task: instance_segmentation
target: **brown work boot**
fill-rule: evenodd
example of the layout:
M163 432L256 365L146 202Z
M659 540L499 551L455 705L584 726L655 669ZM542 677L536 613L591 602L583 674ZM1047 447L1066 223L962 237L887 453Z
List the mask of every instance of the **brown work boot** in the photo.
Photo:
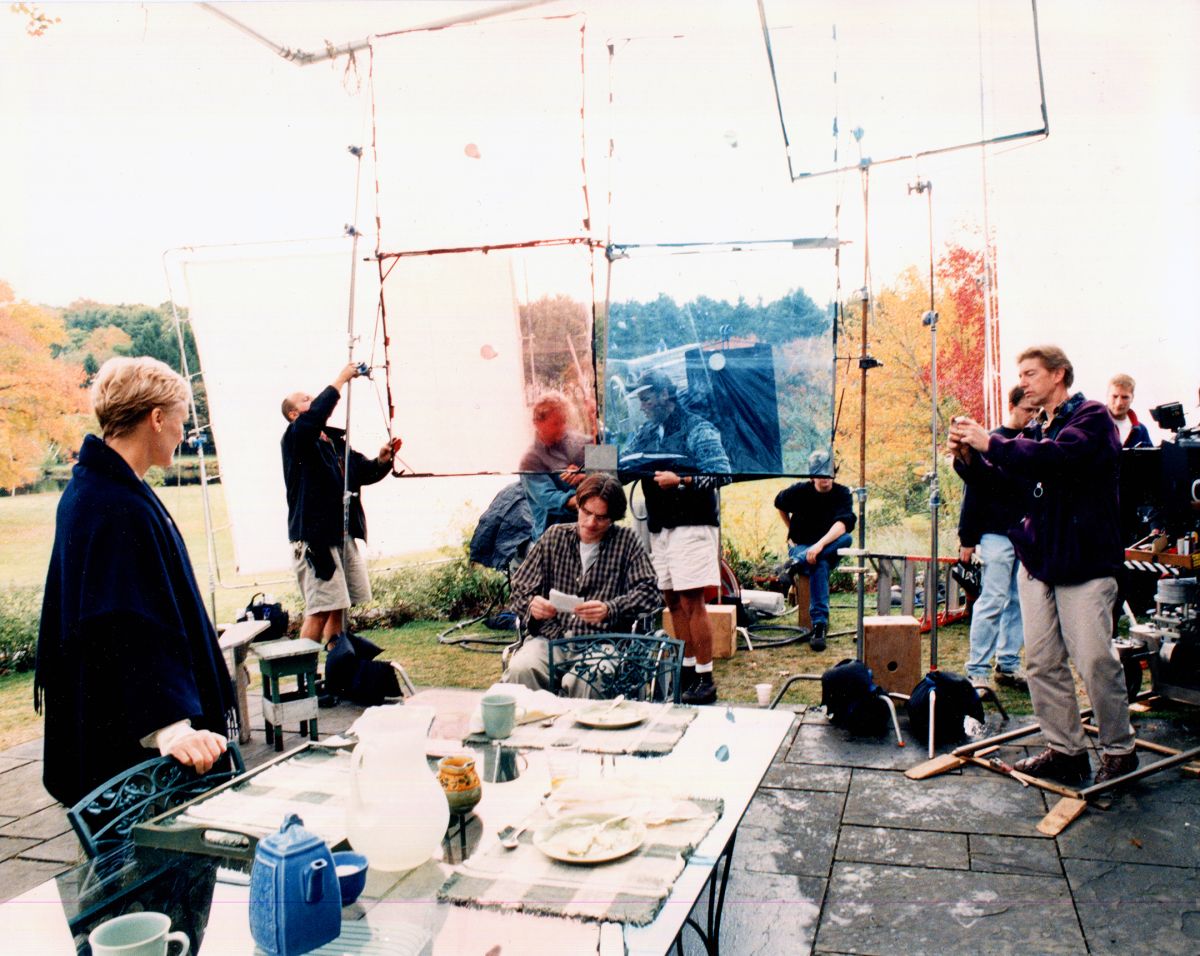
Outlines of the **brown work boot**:
M1087 752L1076 755L1067 755L1047 746L1042 752L1016 762L1013 769L1028 775L1041 778L1048 777L1069 785L1082 783L1090 776L1091 770L1089 758Z
M1135 750L1125 754L1102 754L1101 759L1101 765L1095 777L1094 783L1098 785L1120 777L1135 770L1139 764L1139 760Z

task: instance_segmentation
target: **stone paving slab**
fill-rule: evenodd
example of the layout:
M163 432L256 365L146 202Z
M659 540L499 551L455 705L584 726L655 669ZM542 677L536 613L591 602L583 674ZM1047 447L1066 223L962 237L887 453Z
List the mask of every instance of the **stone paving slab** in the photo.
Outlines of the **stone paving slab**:
M6 751L4 755L0 755L0 773L3 773L29 762L29 758L14 758L8 755L10 752Z
M75 865L84 862L85 855L77 837L73 831L61 835L50 840L38 843L21 854L22 859L45 861L70 865Z
M1114 796L1107 811L1091 807L1057 838L1063 858L1082 858L1197 868L1200 862L1200 780L1183 776L1179 769L1170 769L1137 782L1127 792Z
M6 860L19 855L23 852L37 845L39 841L35 839L0 836L0 861Z
M878 954L911 953L929 954L985 952L997 956L1026 956L1030 954L1082 954L1088 952L1079 930L1066 879L837 862L833 869L817 939L817 952Z
M845 793L849 788L851 773L849 768L810 764L778 763L772 766L765 777L761 786L768 788L780 788L838 792Z
M0 836L11 837L31 837L42 840L50 839L72 830L64 808L56 803L51 806L0 827Z
M796 739L786 758L787 762L889 770L905 770L926 760L926 752L918 746L910 744L902 748L896 746L894 737L880 738L854 738L846 731L828 724L804 723L799 729Z
M42 784L42 765L39 761L25 764L0 775L0 814L19 817L33 813L46 807L55 805L56 801L46 792Z
M874 827L843 826L839 835L835 858L840 861L966 870L971 868L967 835L961 834L914 830L902 830Z
M983 834L969 834L970 869L977 871L1035 875L1061 876L1063 872L1056 845L1052 840L1013 837Z
M1193 956L1200 951L1200 877L1195 870L1163 866L1084 860L1065 860L1064 864L1082 926L1091 953L1118 956L1139 952L1177 956Z
M824 879L778 874L749 874L735 870L731 874L725 898L720 938L722 952L747 956L808 953L811 949L816 933L825 883ZM703 956L704 948L694 933L689 930L684 933L686 956ZM707 890L697 905L697 913L707 912Z
M43 741L40 737L5 750L3 756L10 759L42 761L43 755Z
M855 769L843 819L844 824L967 833L986 833L1003 835L1037 837L1036 825L1048 812L1041 791L1034 787L1024 788L1013 780L981 769L948 774L917 781L897 773Z
M36 887L68 868L61 864L16 858L0 861L0 883L6 899L10 899Z
M842 794L791 790L762 790L754 796L739 827L734 863L735 868L761 873L778 873L822 877L828 874L836 842L839 822L845 798Z

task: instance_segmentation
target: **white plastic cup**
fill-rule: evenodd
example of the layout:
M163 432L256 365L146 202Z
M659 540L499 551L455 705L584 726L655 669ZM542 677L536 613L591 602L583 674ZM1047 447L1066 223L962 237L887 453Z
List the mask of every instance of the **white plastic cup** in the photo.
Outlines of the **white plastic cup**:
M757 683L755 687L758 703L760 707L767 707L771 700L773 685L770 683Z

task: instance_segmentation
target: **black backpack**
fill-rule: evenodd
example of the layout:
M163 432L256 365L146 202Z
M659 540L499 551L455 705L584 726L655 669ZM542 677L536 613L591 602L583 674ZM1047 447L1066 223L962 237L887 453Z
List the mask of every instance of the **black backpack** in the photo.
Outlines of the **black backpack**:
M379 706L388 697L398 697L402 694L397 674L391 663L374 660L383 650L370 641L357 635L344 633L331 640L327 651L325 673L325 692L363 706Z
M268 629L255 637L255 642L281 639L286 636L289 623L289 615L279 602L267 603L263 592L259 592L253 596L238 620L250 620L267 621L270 625Z
M965 737L964 720L969 716L980 722L984 719L983 705L975 688L967 678L957 673L938 670L929 672L914 689L907 703L907 708L911 733L921 741L928 740L929 722L929 696L931 691L937 690L935 713L934 746L961 741Z
M890 714L882 689L874 683L872 671L862 662L846 658L822 674L822 704L833 724L860 736L881 736L887 732Z

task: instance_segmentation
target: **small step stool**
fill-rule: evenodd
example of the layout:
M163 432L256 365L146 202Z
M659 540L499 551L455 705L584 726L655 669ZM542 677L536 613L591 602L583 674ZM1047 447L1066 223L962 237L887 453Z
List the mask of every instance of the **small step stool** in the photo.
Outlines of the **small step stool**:
M308 639L283 639L252 646L252 650L260 659L259 665L262 678L262 706L266 743L273 743L277 753L283 750L283 730L286 723L298 722L300 735L307 734L314 742L318 737L318 714L317 681L320 644ZM297 690L284 692L280 685L281 678L292 676L297 678Z

